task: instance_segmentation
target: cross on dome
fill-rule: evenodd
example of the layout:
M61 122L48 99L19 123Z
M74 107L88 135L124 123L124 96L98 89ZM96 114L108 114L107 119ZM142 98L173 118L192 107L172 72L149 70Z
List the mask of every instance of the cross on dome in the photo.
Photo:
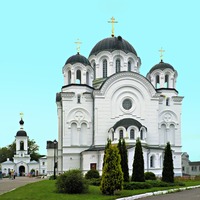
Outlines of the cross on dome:
M163 59L163 52L164 52L166 51L162 49L162 46L160 50L159 49L160 55L161 62Z
M115 21L115 19L116 18L112 17L110 22L109 20L108 23L112 23L112 32L111 36L114 37L114 23L118 23L118 21Z
M80 44L82 44L82 43L79 39L79 37L76 42L74 42L77 46L76 48L77 50L78 55L80 52Z

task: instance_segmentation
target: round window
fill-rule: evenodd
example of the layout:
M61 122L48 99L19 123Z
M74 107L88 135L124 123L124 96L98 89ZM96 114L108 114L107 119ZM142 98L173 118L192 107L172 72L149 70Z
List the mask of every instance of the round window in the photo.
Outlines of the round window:
M130 110L132 106L132 101L129 99L125 99L122 104L123 108L126 110Z

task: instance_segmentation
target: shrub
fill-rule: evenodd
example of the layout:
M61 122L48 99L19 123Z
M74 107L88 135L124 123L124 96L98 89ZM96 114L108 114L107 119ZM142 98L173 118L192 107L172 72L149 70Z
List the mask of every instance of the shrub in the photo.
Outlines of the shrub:
M91 169L93 170L89 170L85 175L86 180L87 179L98 178L100 177L99 172L97 170Z
M145 176L145 180L156 180L156 177L154 173L152 172L145 172L144 175Z
M167 187L171 186L169 183L158 180L147 180L146 182L152 186L153 187Z
M54 180L54 175L51 175L49 178L49 180ZM55 176L55 179L57 179L57 176Z
M56 185L57 191L60 193L67 193L71 194L82 193L86 193L88 190L88 184L86 180L83 176L82 172L80 170L74 169L75 170L70 170L62 174L57 178Z
M152 185L150 183L144 182L125 182L123 185L123 189L126 190L142 189L147 189L152 188Z
M88 180L89 185L100 186L101 180L101 178L93 178Z

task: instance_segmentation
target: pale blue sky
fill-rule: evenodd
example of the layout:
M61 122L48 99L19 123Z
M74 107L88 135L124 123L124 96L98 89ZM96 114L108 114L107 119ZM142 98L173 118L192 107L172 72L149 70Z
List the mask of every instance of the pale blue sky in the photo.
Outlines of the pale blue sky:
M1 0L0 5L0 89L1 94L0 103L0 148L13 142L15 134L19 129L20 112L24 113L25 128L30 138L35 140L40 147L40 154L46 154L46 141L57 139L57 113L55 99L56 92L59 92L63 84L62 68L68 57L76 54L76 47L74 43L79 37L82 42L81 49L81 54L87 57L94 46L98 41L110 36L111 32L111 24L106 23L113 15L118 22L115 27L115 36L120 35L132 44L136 51L142 62L141 69L141 74L146 75L152 66L158 63L160 59L158 50L162 47L165 49L164 62L170 63L178 72L177 87L180 96L185 96L183 101L182 124L182 150L188 152L192 161L200 159L199 142L200 144L200 133L198 129L199 121L198 116L200 112L199 99L200 99L199 86L199 77L200 69L199 64L200 30L199 26L200 14L199 10L200 6L200 1L196 0L150 0L78 0L74 1L60 0L55 1L51 0L36 0L32 1L22 0Z

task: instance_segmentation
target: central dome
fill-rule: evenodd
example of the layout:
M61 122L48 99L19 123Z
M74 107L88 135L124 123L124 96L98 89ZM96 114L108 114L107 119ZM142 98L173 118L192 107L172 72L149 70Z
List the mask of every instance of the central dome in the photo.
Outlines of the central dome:
M106 38L97 43L91 51L89 56L93 55L97 55L99 52L103 51L107 51L112 52L116 50L120 50L126 52L124 53L128 53L130 52L136 55L137 57L137 54L135 50L131 44L125 40L120 36L116 37L114 37Z

